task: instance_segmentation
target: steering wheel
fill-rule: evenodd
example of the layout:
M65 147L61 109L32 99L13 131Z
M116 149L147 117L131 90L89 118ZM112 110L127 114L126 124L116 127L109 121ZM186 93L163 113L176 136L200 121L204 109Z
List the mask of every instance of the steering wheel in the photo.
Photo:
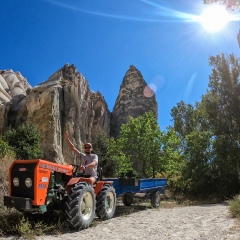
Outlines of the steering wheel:
M80 166L76 164L70 164L74 167L73 170L73 175L76 176L80 175L80 176L84 174L85 172L85 170L79 170L80 168Z

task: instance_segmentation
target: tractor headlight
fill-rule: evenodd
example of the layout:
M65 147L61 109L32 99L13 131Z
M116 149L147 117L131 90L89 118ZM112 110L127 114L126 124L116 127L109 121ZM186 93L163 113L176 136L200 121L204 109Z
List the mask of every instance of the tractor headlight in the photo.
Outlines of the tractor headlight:
M13 177L13 184L15 187L19 186L19 179L15 177L14 179Z
M28 177L25 181L25 184L29 189L32 185L32 180L29 178Z

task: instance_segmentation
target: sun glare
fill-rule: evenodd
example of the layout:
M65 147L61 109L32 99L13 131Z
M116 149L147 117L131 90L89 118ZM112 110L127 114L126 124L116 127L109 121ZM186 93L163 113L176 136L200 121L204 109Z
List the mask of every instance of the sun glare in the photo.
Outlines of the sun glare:
M203 12L200 16L199 21L206 30L210 32L217 32L223 30L229 21L231 21L231 17L230 15L224 7L224 6L215 5L211 5L203 11Z

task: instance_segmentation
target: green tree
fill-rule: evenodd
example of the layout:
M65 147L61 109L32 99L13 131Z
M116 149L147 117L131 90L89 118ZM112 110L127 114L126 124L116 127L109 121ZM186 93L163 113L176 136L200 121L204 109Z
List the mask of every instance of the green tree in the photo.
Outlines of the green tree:
M175 131L179 134L180 137L184 139L186 135L188 135L194 128L196 124L195 125L194 110L194 106L190 104L186 104L186 103L182 101L178 103L177 102L177 106L172 108L171 113L174 123L174 127Z
M209 131L201 131L195 130L190 133L186 138L186 147L184 153L187 159L187 163L183 173L186 182L188 182L187 191L196 196L206 196L211 195L217 191L216 186L216 176L215 172L216 168L215 163L215 154L213 146L215 139L211 137L214 135Z
M111 177L115 175L115 169L116 171L115 165L118 163L116 163L112 160L113 159L108 157L108 139L107 135L103 132L99 132L93 141L93 145L94 153L96 153L98 155L98 159L99 161L98 166L102 168L103 170L103 175L106 176Z
M115 138L108 138L108 137L105 133L101 132L99 132L93 141L93 145L94 151L98 156L99 162L99 167L102 167L103 171L103 176L108 177L116 177L125 176L128 172L133 170L132 168L132 164L130 161L121 150L121 149L118 143L113 139Z
M162 143L163 143L161 155L162 157L162 162L164 171L168 180L168 185L171 190L176 193L177 192L184 192L187 187L187 183L184 178L182 174L186 166L187 162L185 157L182 152L181 145L181 139L177 133L173 128L169 127L168 128L166 132L165 130L162 134Z
M107 135L103 132L99 132L96 136L92 142L93 146L94 154L95 152L98 156L99 163L97 164L104 169L105 169L107 162L107 157L106 159L107 151Z
M216 153L215 163L218 167L218 189L228 195L239 190L240 184L239 176L240 172L240 164L239 160L240 150L240 82L240 60L238 59L231 53L228 57L222 54L215 57L210 57L210 64L213 68L210 77L209 90L205 96L204 94L202 101L205 107L209 124L209 128L213 133L216 140L214 144L214 149Z
M6 131L4 136L8 142L8 144L12 147L16 154L16 158L19 159L32 159L41 158L43 155L42 149L40 147L40 135L37 129L29 122L27 122L22 124L17 128L15 129L11 128Z
M121 125L120 137L118 141L121 148L126 155L126 156L130 156L133 163L133 168L138 172L139 176L148 177L155 177L157 173L162 170L161 165L161 156L160 152L161 146L161 132L159 127L155 116L153 112L149 112L137 118L130 118L129 123Z
M239 191L240 183L239 177L240 171L240 164L239 160L240 150L240 84L240 67L239 60L232 54L227 57L223 54L214 57L210 57L209 62L212 67L212 72L210 76L209 87L207 93L202 96L202 101L192 106L181 102L171 111L174 122L174 129L181 139L181 150L186 160L186 168L183 168L182 175L185 184L187 182L187 190L192 193L197 194L207 195L211 193L221 197L228 196L235 194Z
M124 153L121 148L121 144L119 144L119 140L115 140L114 138L110 138L107 143L108 145L107 156L109 160L109 164L111 164L111 168L113 173L112 176L121 177L128 176L129 173L133 173L134 171L133 172L132 162L130 161L130 157L125 154Z

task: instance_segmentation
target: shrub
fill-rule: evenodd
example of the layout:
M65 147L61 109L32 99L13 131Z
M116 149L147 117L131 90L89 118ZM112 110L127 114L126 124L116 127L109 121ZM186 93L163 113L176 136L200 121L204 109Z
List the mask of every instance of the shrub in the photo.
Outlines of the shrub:
M0 140L0 158L3 158L6 154L9 147L7 143L1 139Z
M240 218L240 195L235 196L230 202L229 200L230 210L230 211L233 217Z
M43 154L42 150L40 147L40 135L37 129L31 123L27 122L22 124L16 129L8 129L5 133L5 137L8 142L9 145L12 146L16 154L16 158L19 159L32 159L41 158Z
M57 234L65 232L69 230L69 227L65 219L65 215L61 212L54 212L50 215L42 214L44 215L25 215L21 213L14 209L8 209L0 206L0 236L6 236L10 235L15 236L19 236L25 239L34 239L39 236L46 234Z

